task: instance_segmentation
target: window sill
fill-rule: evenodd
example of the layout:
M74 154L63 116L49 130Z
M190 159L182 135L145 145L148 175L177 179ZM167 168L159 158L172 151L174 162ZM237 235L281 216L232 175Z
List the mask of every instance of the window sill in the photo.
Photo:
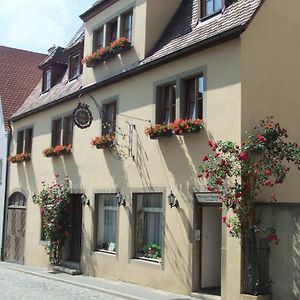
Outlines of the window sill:
M104 259L109 259L110 256L112 258L110 259L117 260L117 253L115 252L111 252L104 250L97 249L93 251L93 255L97 256L101 256L106 258Z
M214 12L208 15L204 16L200 18L200 22L203 22L221 13L222 11L222 9L219 10Z
M131 264L147 267L154 268L152 269L162 270L163 266L161 261L146 258L142 258L143 257L139 258L132 258L130 261Z

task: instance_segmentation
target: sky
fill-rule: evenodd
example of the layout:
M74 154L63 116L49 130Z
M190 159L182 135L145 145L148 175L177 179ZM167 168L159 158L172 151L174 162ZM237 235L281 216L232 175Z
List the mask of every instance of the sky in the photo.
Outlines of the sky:
M0 45L36 52L45 53L53 45L65 47L69 41L79 28L82 23L79 15L91 7L96 0L8 0L0 0Z

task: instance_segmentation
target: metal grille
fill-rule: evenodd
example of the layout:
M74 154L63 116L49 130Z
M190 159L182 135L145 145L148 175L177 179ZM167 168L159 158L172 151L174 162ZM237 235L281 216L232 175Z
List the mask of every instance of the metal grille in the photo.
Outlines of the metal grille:
M248 294L255 295L267 294L269 291L270 282L269 275L269 242L265 239L254 239L248 238L243 240L242 253L242 288L243 292Z

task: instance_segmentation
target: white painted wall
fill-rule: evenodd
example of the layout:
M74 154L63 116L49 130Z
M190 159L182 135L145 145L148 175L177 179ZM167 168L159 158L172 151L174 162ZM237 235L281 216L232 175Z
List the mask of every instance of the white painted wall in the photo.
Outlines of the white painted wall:
M202 288L211 287L216 287L221 286L221 228L222 230L221 219L222 215L218 207L203 207L202 210L202 260L202 271L201 286Z
M0 185L0 254L2 250L2 239L3 223L4 203L5 203L4 199L5 193L6 177L7 147L7 134L6 130L5 132L3 115L1 97L0 100L0 160L2 160L2 169L1 166L1 161L0 164L0 176L1 180Z

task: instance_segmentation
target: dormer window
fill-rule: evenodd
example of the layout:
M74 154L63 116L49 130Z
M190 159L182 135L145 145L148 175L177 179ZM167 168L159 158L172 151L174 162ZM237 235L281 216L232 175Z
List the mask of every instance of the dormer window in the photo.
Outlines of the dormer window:
M46 92L50 90L51 86L51 69L49 68L50 69L46 69L43 73L43 85L42 92Z
M131 11L121 16L122 20L121 18L122 22L122 31L121 36L127 38L130 42L132 39L132 29L133 21L132 23L133 17L133 11Z
M221 11L222 7L222 4L223 0L199 0L201 4L201 18L204 18L208 16L213 15Z
M80 60L80 54L78 53L70 56L69 69L69 80L75 79L76 78L80 75L81 71Z
M115 19L108 23L107 23L106 40L106 45L110 45L109 44L117 39L117 37L118 21L119 20Z
M104 33L103 26L102 28L95 30L93 36L94 36L94 40L93 49L95 51L98 49L102 48L104 45Z

